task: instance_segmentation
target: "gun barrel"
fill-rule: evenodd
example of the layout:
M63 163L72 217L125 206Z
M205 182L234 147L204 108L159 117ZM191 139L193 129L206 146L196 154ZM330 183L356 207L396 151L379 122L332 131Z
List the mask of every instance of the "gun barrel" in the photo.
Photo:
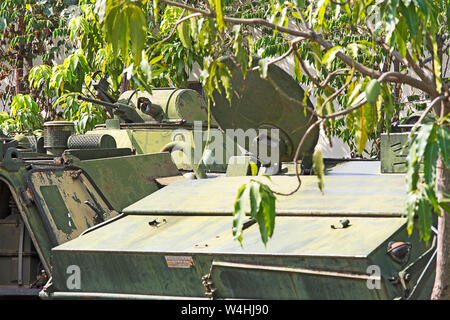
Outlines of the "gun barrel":
M80 100L84 101L101 105L114 108L115 109L119 108L118 107L118 106L112 103L94 99L81 96L82 95L78 95L77 98L79 100Z

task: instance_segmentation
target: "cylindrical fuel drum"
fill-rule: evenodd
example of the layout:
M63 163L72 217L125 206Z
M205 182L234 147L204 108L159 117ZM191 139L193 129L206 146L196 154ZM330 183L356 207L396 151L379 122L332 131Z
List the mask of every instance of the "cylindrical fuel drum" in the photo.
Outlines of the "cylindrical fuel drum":
M52 121L44 123L44 147L47 151L47 154L58 156L62 155L62 154L67 147L67 143L68 139L74 132L74 123L69 121Z
M117 147L115 139L111 135L107 134L90 134L86 135L73 135L69 137L68 142L68 149L102 149L115 148Z

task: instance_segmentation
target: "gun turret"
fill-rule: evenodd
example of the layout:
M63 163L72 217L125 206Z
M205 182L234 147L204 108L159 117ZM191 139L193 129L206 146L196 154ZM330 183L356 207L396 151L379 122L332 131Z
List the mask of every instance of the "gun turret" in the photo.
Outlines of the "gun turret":
M96 104L113 109L112 110L113 114L117 116L127 123L143 123L144 119L142 118L134 107L126 104L115 102L117 103L113 103L81 96L82 95L78 95L76 99Z

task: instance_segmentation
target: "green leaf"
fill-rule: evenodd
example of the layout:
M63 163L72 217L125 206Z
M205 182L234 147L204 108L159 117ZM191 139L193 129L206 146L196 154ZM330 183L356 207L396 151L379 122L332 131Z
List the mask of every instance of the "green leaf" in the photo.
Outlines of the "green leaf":
M150 66L155 64L157 63L165 57L163 55L159 55L161 56L158 56L150 60L149 64Z
M234 239L239 241L242 247L242 240L243 240L242 236L243 230L242 230L245 217L245 207L248 201L247 197L248 193L247 185L244 184L239 188L237 197L234 205L233 220L233 225L232 232Z
M261 238L265 246L270 237L273 235L275 224L275 201L276 199L271 189L266 185L258 181L251 180L248 184L244 185L239 189L237 198L234 207L233 232L234 239L239 241L242 247L243 221L245 217L245 209L248 204L250 205L251 218L256 220L259 226Z
M441 69L441 64L438 53L437 42L435 38L434 37L432 41L433 55L433 66L435 81L436 89L440 94L442 89Z
M314 152L313 157L313 170L316 175L318 179L318 186L323 195L324 193L324 168L323 155L321 150L317 148Z
M385 125L386 129L391 127L391 123L390 122L392 117L394 113L394 100L389 87L386 83L382 83L382 94L384 105L383 103L383 108L385 112L385 116L384 117L385 121Z
M182 43L185 48L190 49L192 48L192 44L190 36L190 29L189 25L185 22L181 22L177 27L178 34L180 39Z
M436 131L437 135L437 139L440 153L441 153L442 158L444 161L446 167L450 169L450 130L448 127L444 126L438 126Z
M143 49L144 51L147 32L146 31L146 19L142 10L138 6L134 5L129 5L128 9L129 13L129 27L131 43L132 52L133 54L133 58L136 64L140 63L142 55Z
M437 127L435 123L425 123L427 124L423 124L417 134L417 136L415 140L416 150L417 157L419 162L421 162L426 148L429 142L430 138L434 135L436 131L436 127Z
M216 16L217 17L218 29L221 33L224 27L224 22L222 5L222 1L220 0L214 0Z
M386 2L387 9L386 11L385 22L386 42L391 45L391 42L392 36L396 28L396 27L398 20L396 17L397 13L398 0L391 0Z
M417 156L416 149L417 149L415 145L416 142L414 141L412 146L411 146L407 156L406 158L407 168L406 178L408 189L408 190L412 191L416 191L417 189L417 185L419 177L419 169L420 163Z
M294 55L294 73L296 77L297 81L301 81L303 73L300 67L300 63L297 57L297 55Z
M5 18L1 17L0 18L0 31L1 31L7 26L7 22Z
M76 69L78 65L79 61L79 59L77 55L72 55L70 58L69 62L70 68L70 70L72 73L75 72Z
M327 51L323 57L321 62L322 64L326 64L329 67L334 59L335 59L337 53L343 50L342 46L335 46Z
M158 11L158 6L159 0L153 0L153 9L155 21L156 22L158 23L159 18Z
M326 10L327 7L329 3L329 0L320 0L318 4L317 5L318 9L317 10L317 17L318 25L319 27L323 26L324 22L324 17Z
M435 190L436 184L434 183L432 184L425 184L423 189L425 193L424 192L424 196L428 202L429 202L435 213L438 213L436 214L440 215L440 209L438 200L436 194Z
M441 206L441 207L446 213L450 213L450 199L446 198L439 200L439 206Z
M268 74L268 59L260 59L258 63L259 66L259 70L261 78L266 79Z
M231 73L228 67L223 63L218 62L218 70L221 83L224 89L225 89L226 97L231 105L232 93L233 95L231 78Z
M424 16L427 16L428 14L428 3L427 5L426 0L413 0L414 4L420 8L420 10Z
M256 217L259 226L261 238L265 246L268 242L268 238L272 237L274 231L275 225L275 218L276 214L275 207L275 201L276 199L271 189L267 185L260 183L261 205Z
M399 23L397 24L396 35L397 45L399 53L404 57L406 56L407 50L407 46L406 44L408 35L407 26L405 20L406 19L401 19Z
M419 29L418 24L418 18L415 9L414 4L409 3L409 6L405 3L403 6L402 2L399 7L403 17L405 18L409 33L415 38L417 35Z
M250 207L250 212L251 218L256 219L256 216L259 210L260 210L261 200L260 187L260 183L256 181L253 181L249 183L249 187Z
M436 170L436 166L438 155L438 146L437 142L433 141L427 144L424 154L423 159L423 163L424 177L425 183L434 186L435 182Z
M368 136L372 131L374 127L374 116L376 113L376 108L370 104L366 103L361 107L355 111L354 110L355 116L355 141L357 149L358 154L361 155L365 148L368 138Z
M447 1L446 8L446 14L447 26L447 30L450 30L450 0L448 3Z
M430 239L432 220L432 213L428 201L422 197L418 200L418 226L420 235L422 239L426 242Z
M416 209L418 200L417 194L414 192L415 193L410 192L407 196L406 203L407 223L407 229L408 235L411 235L413 230L415 213L416 213Z
M250 162L251 172L252 176L256 176L258 173L258 167L256 163Z

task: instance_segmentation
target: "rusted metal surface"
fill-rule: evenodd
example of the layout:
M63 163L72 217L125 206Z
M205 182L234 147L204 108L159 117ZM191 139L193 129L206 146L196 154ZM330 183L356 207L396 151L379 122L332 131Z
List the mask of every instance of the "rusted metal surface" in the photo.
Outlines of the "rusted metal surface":
M72 239L80 235L85 230L98 223L97 213L84 203L87 202L95 206L102 214L102 219L106 220L113 217L117 214L110 206L85 174L77 169L54 169L34 169L28 172L28 180L42 218L47 228L47 232L51 237L54 245L60 244ZM74 175L78 176L74 180Z

